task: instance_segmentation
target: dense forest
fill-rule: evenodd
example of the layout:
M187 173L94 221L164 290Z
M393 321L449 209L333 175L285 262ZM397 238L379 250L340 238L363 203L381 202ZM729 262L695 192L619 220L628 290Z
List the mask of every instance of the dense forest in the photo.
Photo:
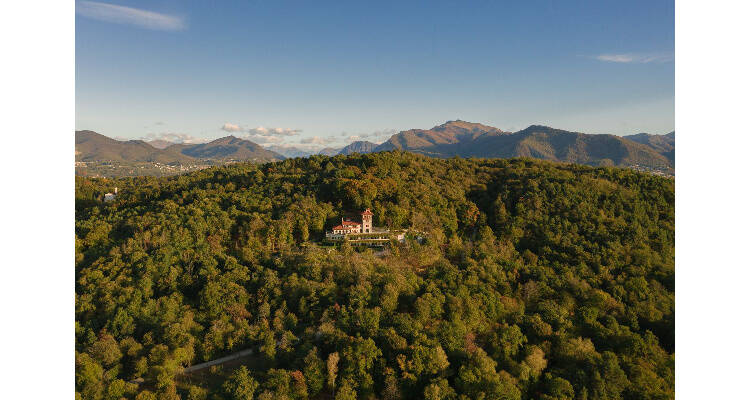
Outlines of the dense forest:
M435 159L400 151L350 156L312 156L259 165L240 163L167 178L145 177L102 179L76 177L75 253L76 257L76 398L85 399L565 399L674 399L674 181L625 169L562 164L524 159ZM375 226L411 229L425 239L394 243L385 251L319 244L325 230L341 215L372 208ZM251 356L195 374L182 373L183 368L251 348ZM114 202L102 203L102 195L117 186L120 194Z

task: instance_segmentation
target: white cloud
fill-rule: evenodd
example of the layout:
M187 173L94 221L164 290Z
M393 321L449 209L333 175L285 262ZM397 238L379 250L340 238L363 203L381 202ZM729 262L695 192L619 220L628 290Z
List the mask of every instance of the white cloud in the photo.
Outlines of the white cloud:
M243 130L239 125L229 123L225 123L221 128L223 130L227 132L239 132Z
M261 126L256 128L251 128L247 130L248 133L256 135L269 136L275 135L282 136L295 136L299 134L302 130L298 129L278 128L266 128Z
M275 128L268 128L261 126L254 128L244 128L239 125L230 123L226 123L220 128L227 132L244 132L248 134L248 136L295 136L302 132L302 129Z
M596 59L603 62L626 63L662 63L671 61L675 58L673 54L659 53L657 54L653 53L649 54L639 53L622 53L620 54L601 54L593 57Z
M276 146L287 148L295 148L299 150L307 151L312 152L316 152L325 147L319 144L299 143L283 143Z
M301 140L300 139L300 143L304 144L325 145L336 141L336 139L329 137L312 136L312 137L305 138Z
M279 144L271 143L262 143L264 144L260 144L264 147L269 147L273 146L274 148L287 149L294 148L298 148L298 145L293 143L277 143Z
M398 132L394 129L385 129L368 133L364 133L352 134L348 132L343 132L339 135L346 138L342 140L350 141L368 141L376 143L381 143L391 136Z
M394 129L386 129L382 130L373 132L366 136L371 141L378 144L383 142L398 132Z
M189 134L172 132L164 132L160 133L149 133L139 139L146 141L163 140L174 143L184 143L188 144L205 143L211 140L209 139L201 138L190 135Z
M259 135L253 134L249 134L251 135L246 135L241 138L244 139L249 140L262 145L269 144L267 145L274 144L278 144L283 142L284 138L279 136Z
M146 29L170 31L178 31L186 28L186 24L184 18L176 16L123 6L91 1L80 1L76 6L76 11L79 15L93 19L113 23L138 26Z

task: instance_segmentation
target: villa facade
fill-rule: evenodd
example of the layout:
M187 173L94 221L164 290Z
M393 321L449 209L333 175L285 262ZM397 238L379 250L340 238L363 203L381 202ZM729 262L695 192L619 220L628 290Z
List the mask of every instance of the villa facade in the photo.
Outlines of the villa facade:
M361 244L371 246L382 246L388 243L392 238L400 241L404 240L404 231L392 232L387 229L374 227L372 223L373 214L369 208L360 213L361 218L360 221L354 221L342 217L341 224L332 227L331 230L326 232L326 239L333 241L341 241L346 240L355 244Z
M357 222L349 220L345 220L342 216L342 221L340 225L334 226L332 229L332 233L336 235L343 235L355 233L373 233L372 220L373 214L369 208L360 213L361 217L361 222Z

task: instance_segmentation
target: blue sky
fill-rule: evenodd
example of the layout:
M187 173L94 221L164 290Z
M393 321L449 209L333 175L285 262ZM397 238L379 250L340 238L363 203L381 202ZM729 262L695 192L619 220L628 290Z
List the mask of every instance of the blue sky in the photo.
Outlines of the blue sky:
M456 118L514 131L535 123L589 133L629 134L638 132L665 133L674 129L674 1L406 1L350 2L121 0L104 2L76 1L76 129L90 129L112 137L200 141L233 134L264 144L279 143L304 147L338 146L360 138L380 142L396 131L413 128L428 128Z

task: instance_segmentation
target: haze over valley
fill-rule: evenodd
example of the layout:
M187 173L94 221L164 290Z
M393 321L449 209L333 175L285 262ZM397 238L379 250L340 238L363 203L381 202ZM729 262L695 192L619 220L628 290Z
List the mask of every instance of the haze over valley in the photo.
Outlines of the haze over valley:
M249 140L230 135L204 143L175 143L164 140L116 140L93 131L76 131L76 172L81 175L117 176L122 175L168 175L233 162L249 162L260 163L278 161L289 158L323 155L329 156L390 151L406 151L441 158L457 157L470 158L504 158L525 157L553 161L598 166L630 167L667 175L674 175L675 132L660 135L644 133L622 136L573 132L537 125L515 132L510 132L478 123L455 120L427 129L412 129L396 133L382 143L358 140L340 148L302 149L289 145L260 145Z

